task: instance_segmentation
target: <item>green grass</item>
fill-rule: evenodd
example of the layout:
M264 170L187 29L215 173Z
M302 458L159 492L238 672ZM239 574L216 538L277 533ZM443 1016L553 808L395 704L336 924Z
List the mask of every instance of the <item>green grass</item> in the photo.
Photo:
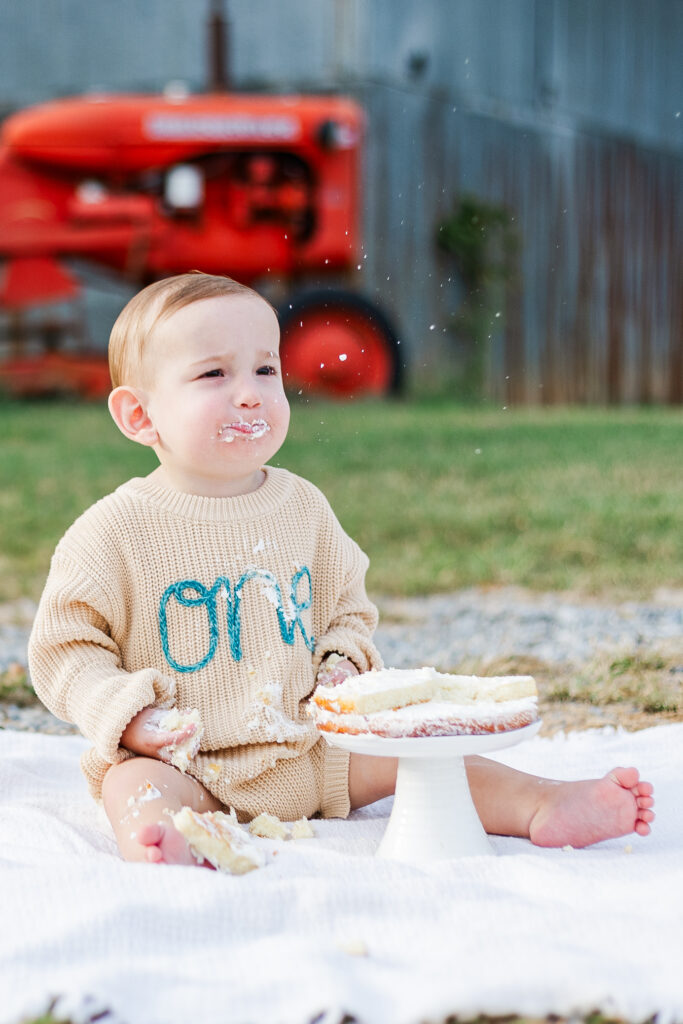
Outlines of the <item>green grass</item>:
M410 403L294 404L289 439L274 461L313 480L328 496L346 530L358 540L372 558L367 588L374 594L423 594L477 584L512 584L617 597L645 597L660 586L679 586L683 573L683 474L681 468L683 413L680 409L476 409L436 401ZM61 533L85 507L129 477L150 472L155 464L153 453L122 438L102 406L61 402L23 403L0 401L0 600L39 595L52 550Z

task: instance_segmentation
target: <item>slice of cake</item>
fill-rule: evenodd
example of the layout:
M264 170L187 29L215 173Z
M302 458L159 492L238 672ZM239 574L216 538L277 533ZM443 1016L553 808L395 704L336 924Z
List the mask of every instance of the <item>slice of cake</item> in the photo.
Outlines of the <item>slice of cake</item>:
M359 734L368 733L391 738L491 733L511 730L530 724L538 719L536 683L532 676L479 677L439 673L434 668L426 667L414 670L384 669L351 677L336 686L318 686L311 697L311 710L317 726L323 731Z
M174 826L187 840L194 856L200 861L207 860L217 869L227 873L239 875L263 866L266 862L262 851L255 847L245 831L236 823L236 819L220 811L199 813L186 806L171 816Z

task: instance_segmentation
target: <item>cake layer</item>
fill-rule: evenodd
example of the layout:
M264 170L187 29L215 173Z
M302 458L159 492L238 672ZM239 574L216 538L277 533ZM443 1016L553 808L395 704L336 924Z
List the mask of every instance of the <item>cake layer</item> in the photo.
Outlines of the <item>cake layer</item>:
M510 700L536 696L537 688L532 676L480 677L439 673L433 668L425 667L416 670L388 669L373 671L354 676L335 686L318 686L311 697L315 708L343 714L347 713L370 714L377 711L395 709L430 701L436 701L467 705L481 701L504 702Z
M317 708L314 715L317 727L322 731L352 734L370 734L391 738L402 738L432 736L479 735L503 732L523 727L537 720L538 716L536 699L531 697L504 702L484 701L474 704L471 708L451 702L431 701L393 710L376 711L365 715L352 713L340 714Z

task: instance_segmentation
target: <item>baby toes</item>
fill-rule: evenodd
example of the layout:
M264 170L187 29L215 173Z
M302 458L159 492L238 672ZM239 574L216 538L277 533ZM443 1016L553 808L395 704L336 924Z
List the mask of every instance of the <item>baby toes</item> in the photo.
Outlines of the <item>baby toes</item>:
M144 846L155 846L161 841L163 834L163 827L157 823L142 824L138 829L136 834L136 838L139 843Z
M618 785L625 789L629 789L633 791L640 785L642 785L639 781L639 773L637 769L633 767L618 767L609 772L609 778Z

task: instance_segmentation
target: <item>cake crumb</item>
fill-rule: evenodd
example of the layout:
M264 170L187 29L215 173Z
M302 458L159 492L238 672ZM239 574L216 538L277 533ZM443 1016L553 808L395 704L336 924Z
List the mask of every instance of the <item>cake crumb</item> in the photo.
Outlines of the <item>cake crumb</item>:
M364 941L360 939L350 939L338 943L339 950L350 956L360 957L364 957L368 956L368 948Z
M568 844L562 847L562 851L565 852L570 852L574 850L574 847Z
M624 848L624 852L627 854L631 854L633 852L633 848L631 844L627 844Z
M251 834L264 838L271 839L285 839L289 836L289 831L286 825L281 822L276 816L265 813L261 813L251 821L248 827Z
M305 816L291 824L290 834L291 838L294 840L314 837L315 833L310 821Z

